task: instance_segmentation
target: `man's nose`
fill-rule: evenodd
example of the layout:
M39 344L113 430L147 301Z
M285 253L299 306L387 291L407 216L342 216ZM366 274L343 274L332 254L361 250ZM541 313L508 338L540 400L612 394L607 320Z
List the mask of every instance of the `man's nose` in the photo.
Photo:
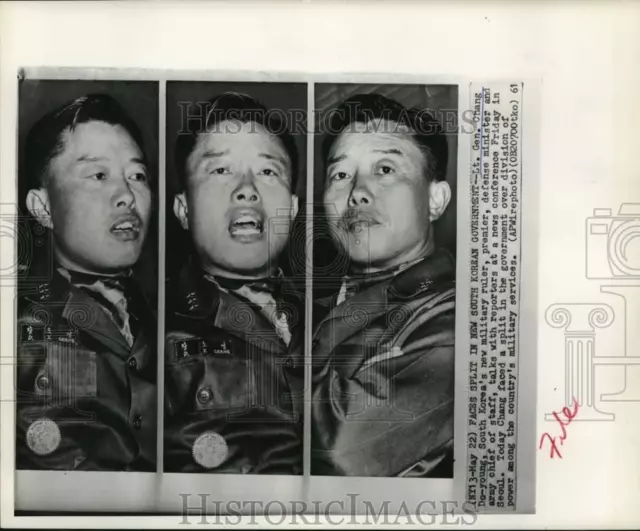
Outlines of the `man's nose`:
M360 176L356 176L355 182L348 199L349 207L354 207L371 204L373 199L372 193L366 185L362 177Z
M124 178L118 182L117 190L114 195L114 201L117 208L131 208L135 203L135 197L128 182Z
M260 201L260 194L255 186L253 173L250 171L244 173L240 182L233 193L233 199L237 202L243 202L256 203Z

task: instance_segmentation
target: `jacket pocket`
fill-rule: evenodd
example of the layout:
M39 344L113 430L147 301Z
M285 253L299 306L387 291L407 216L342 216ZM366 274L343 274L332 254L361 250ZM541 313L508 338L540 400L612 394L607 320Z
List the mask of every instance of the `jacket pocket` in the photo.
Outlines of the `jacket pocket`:
M172 413L181 412L185 413L201 411L210 411L231 412L239 414L252 408L255 403L256 389L256 380L254 364L246 358L244 350L235 351L233 341L225 340L218 343L207 342L197 339L190 339L186 343L177 341L170 347L173 351L166 369L166 381L167 397Z
M55 341L48 341L22 346L20 360L20 387L25 391L33 393L34 397L46 397L54 401L60 400L60 405L66 404L75 399L97 397L97 356L96 352L81 348L71 342L67 343Z
M67 345L55 343L50 343L47 352L47 360L45 370L50 382L50 387L53 394L67 399L97 397L97 356L96 352L78 348L73 345Z

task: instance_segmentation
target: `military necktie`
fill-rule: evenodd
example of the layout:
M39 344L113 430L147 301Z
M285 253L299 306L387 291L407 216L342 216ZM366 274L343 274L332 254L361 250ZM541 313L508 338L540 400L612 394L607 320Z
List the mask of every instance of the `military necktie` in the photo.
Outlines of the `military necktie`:
M129 345L131 347L139 330L139 322L133 311L132 296L133 289L131 275L114 277L95 275L62 269L60 272L75 286L82 289L94 298L105 310Z
M274 298L278 298L280 293L280 281L283 277L281 275L259 279L245 280L247 279L232 279L218 276L206 275L209 280L212 280L225 290L234 292L244 287L246 287L253 291L267 293L271 294Z
M291 343L291 334L288 323L288 318L286 312L280 310L280 306L283 276L281 270L277 276L269 278L247 280L241 279L232 279L221 277L214 277L206 274L206 278L215 283L223 289L241 296L249 301L259 307L262 312L273 325L276 332L287 346Z

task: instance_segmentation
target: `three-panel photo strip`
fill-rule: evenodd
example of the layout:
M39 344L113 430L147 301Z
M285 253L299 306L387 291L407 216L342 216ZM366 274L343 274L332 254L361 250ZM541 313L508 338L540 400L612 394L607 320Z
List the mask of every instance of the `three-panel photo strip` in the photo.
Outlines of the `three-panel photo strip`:
M459 103L458 84L193 80L41 79L27 76L19 82L18 141L18 208L24 237L18 242L19 280L17 296L15 465L18 472L105 473L117 472L180 475L185 486L193 479L216 490L230 476L252 477L276 491L288 477L353 479L365 483L374 478L454 478L454 400L456 376L456 227ZM122 495L129 488L123 474ZM401 486L412 491L419 482Z

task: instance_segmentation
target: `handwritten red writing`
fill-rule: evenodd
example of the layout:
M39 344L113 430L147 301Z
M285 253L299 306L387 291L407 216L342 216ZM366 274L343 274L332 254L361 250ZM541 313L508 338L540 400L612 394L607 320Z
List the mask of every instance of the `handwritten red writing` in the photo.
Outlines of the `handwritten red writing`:
M539 449L542 449L545 440L548 440L550 444L550 452L549 457L552 458L557 457L562 458L562 455L559 450L557 442L562 446L567 436L566 427L570 424L577 414L579 409L579 405L575 398L572 398L573 402L572 406L572 410L565 406L561 411L564 418L563 420L557 412L553 412L553 416L560 426L562 433L556 437L547 432L543 433L540 440Z

